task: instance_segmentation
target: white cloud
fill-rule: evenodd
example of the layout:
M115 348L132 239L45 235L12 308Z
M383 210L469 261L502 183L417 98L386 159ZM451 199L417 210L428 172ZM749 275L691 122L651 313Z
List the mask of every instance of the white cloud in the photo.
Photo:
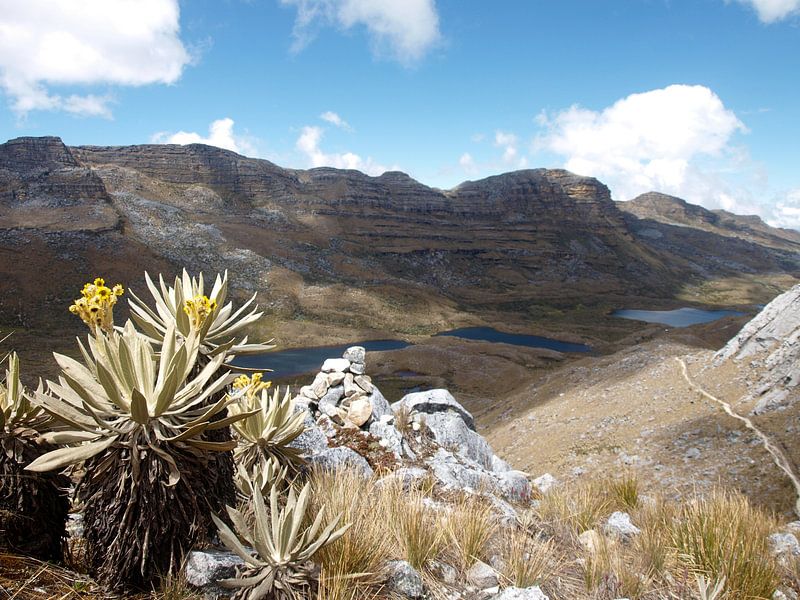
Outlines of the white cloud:
M470 153L464 153L459 159L459 164L465 173L469 175L475 175L480 171L474 160Z
M714 209L730 202L723 196L731 191L717 190L722 182L713 175L709 164L735 155L730 142L734 133L747 130L744 125L711 90L702 86L672 85L665 88L628 96L601 111L594 111L574 106L550 116L542 115L536 119L547 130L534 141L534 149L545 149L566 157L565 168L574 172L597 177L609 185L616 199L629 199L641 193L654 190L676 195Z
M765 219L772 226L800 229L800 187L786 193L784 197L778 200L773 207L772 214Z
M136 86L157 83L171 84L178 80L190 57L179 37L179 0L0 0L0 85L15 112L21 116L32 110L61 110L80 115L110 117L110 96L92 94L63 96L51 92L49 87L63 85L95 86L100 85L125 85Z
M503 132L499 130L495 132L495 138L494 145L503 149L502 162L506 165L510 165L516 168L525 168L527 165L527 158L518 156L518 139L516 135L512 133Z
M326 111L320 115L320 119L330 123L340 128L349 131L353 131L350 125L336 113L331 111Z
M300 51L312 41L318 28L327 25L334 25L344 30L350 29L357 25L364 26L370 34L374 52L380 55L388 54L403 64L412 64L418 61L439 42L441 35L439 29L439 19L434 0L281 0L282 4L297 7L297 15L294 27L294 39L293 50Z
M301 133L296 143L296 147L306 156L310 167L319 167L326 166L341 169L353 169L361 171L369 175L376 176L381 174L390 169L373 161L371 157L364 159L353 152L337 153L326 153L319 147L325 131L321 128L314 126L306 126L302 128Z
M800 0L737 0L741 3L752 7L756 12L760 20L765 23L772 23L800 13Z
M259 156L252 140L245 136L239 136L234 133L234 120L228 117L211 122L207 137L194 132L179 131L175 133L165 132L158 132L151 136L151 143L168 144L207 144L236 152L248 156Z

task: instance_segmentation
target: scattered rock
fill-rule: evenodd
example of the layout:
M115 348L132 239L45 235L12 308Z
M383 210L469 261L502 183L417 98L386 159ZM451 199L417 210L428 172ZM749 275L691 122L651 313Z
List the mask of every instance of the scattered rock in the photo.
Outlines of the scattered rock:
M469 583L482 590L498 585L498 579L496 571L487 564L481 561L477 561L466 571L466 578Z
M694 447L692 447L687 450L685 454L685 458L690 459L696 459L700 457L701 453L701 452L698 448Z
M433 574L447 585L452 585L456 583L458 579L458 572L456 568L446 563L438 561L431 561L430 568Z
M537 489L541 494L547 493L552 487L558 483L557 479L549 473L545 473L532 481L533 487Z
M616 536L622 539L627 539L642 533L639 528L632 524L629 514L621 511L616 511L609 517L605 526L606 533Z
M505 589L493 598L492 600L550 600L548 596L542 592L539 586L531 586L533 587L524 588L510 587Z
M499 483L499 487L504 497L515 502L526 502L530 500L531 496L532 488L527 476L523 471L511 470L499 473L495 473Z
M184 573L187 583L194 587L203 589L208 596L216 597L224 592L216 583L224 579L233 578L236 574L236 568L243 565L244 561L238 556L230 552L215 550L197 550L189 553L185 562Z
M781 558L787 558L800 556L800 545L796 536L791 533L775 533L768 536L768 542L772 555Z
M592 528L583 532L578 536L578 540L581 546L591 555L595 554L600 548L602 544L602 535Z
M407 561L400 560L388 562L387 568L390 574L390 578L388 584L389 589L402 597L415 599L424 597L424 589L422 579L420 575Z
M405 467L396 470L386 475L376 482L376 486L380 487L384 485L391 484L398 482L402 482L402 487L405 492L414 487L417 482L425 479L429 475L427 470L417 467Z

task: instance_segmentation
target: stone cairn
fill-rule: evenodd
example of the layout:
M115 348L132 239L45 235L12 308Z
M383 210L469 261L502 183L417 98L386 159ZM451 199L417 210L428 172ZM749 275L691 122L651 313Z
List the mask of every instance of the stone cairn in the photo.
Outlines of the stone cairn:
M325 415L338 425L346 427L361 427L367 424L377 412L379 417L391 412L388 403L380 394L372 383L371 378L366 374L365 351L363 347L356 346L347 349L342 358L330 358L325 360L319 372L310 385L303 386L295 400L298 404L305 407L314 416Z

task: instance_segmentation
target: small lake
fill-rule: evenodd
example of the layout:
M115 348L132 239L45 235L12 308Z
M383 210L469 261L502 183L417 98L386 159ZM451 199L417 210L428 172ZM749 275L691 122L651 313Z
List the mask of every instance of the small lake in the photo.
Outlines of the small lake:
M611 316L622 318L666 325L678 328L687 327L692 325L711 322L729 316L739 316L745 313L731 310L706 310L691 308L681 308L673 310L665 311L624 309L612 311Z
M410 344L401 340L374 340L338 345L288 349L247 356L238 357L235 362L236 366L255 369L272 369L269 379L277 379L294 376L317 371L326 358L341 357L348 347L361 346L367 351L377 351L398 350L409 346Z
M272 369L269 378L275 380L315 372L327 358L340 357L349 346L363 346L367 352L404 349L412 344L399 340L374 340L337 345L287 349L255 355L238 357L235 362L236 366L252 369ZM561 341L539 336L505 333L486 327L470 327L440 333L436 336L449 336L464 339L503 343L534 348L545 348L565 352L590 352L591 348L586 345Z
M515 334L503 332L487 327L462 328L436 334L438 336L450 336L470 340L494 342L533 348L544 348L564 352L570 352L583 353L591 351L591 347L585 344L566 342L544 337L522 334Z

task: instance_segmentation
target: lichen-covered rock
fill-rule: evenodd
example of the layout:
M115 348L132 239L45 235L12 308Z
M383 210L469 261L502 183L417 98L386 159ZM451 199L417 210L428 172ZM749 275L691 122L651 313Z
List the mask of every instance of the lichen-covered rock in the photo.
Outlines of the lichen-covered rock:
M354 346L349 348L343 353L343 358L351 362L365 364L365 360L366 352L364 347L360 346Z
M387 569L390 574L388 585L389 590L402 597L414 599L422 598L424 595L424 588L422 579L419 573L415 570L411 564L403 560L388 562Z
M629 514L621 511L615 511L608 519L605 526L605 531L610 535L616 536L622 539L628 539L641 533L641 530L632 523Z
M499 488L503 496L508 499L517 502L526 502L530 500L531 496L532 488L527 476L523 471L511 470L499 473L495 472L495 476L498 480Z
M323 373L330 373L335 372L344 373L349 369L351 362L345 358L330 358L325 360L320 370Z
M436 412L426 415L425 424L433 434L436 441L442 447L455 449L457 453L478 463L487 470L492 470L492 462L494 455L491 447L485 439L467 426L460 414L452 412Z
M376 437L381 439L381 443L389 450L395 454L399 459L403 454L403 439L401 434L392 423L390 417L385 416L376 421L374 418L374 407L373 410L373 421L369 427L369 432Z
M184 575L187 583L193 587L202 589L207 597L216 598L224 593L228 595L231 591L223 592L216 582L235 577L236 569L244 564L243 559L231 552L208 549L210 550L198 550L190 552L185 560Z
M492 600L550 600L548 596L543 592L539 586L531 586L533 587L523 588L512 587L506 588L498 594L493 596Z
M489 565L481 561L477 561L466 571L466 578L469 583L482 590L498 585L498 579L497 572Z
M328 449L328 441L327 437L308 411L304 411L304 432L294 440L289 443L289 447L301 450L305 456L310 456Z
M404 467L387 474L376 482L376 486L381 487L396 484L402 485L403 491L408 491L414 487L417 483L428 477L428 471L418 467Z
M446 412L456 413L460 416L469 429L475 431L474 417L458 403L448 390L444 389L435 389L426 391L413 393L405 395L401 400L391 405L392 410L396 413L401 407L406 407L413 413L432 414Z
M797 285L774 299L757 315L742 328L738 335L726 344L715 356L716 365L728 360L758 359L765 368L754 395L759 401L753 412L759 414L775 409L786 403L791 392L795 390L800 382L800 285Z
M556 478L549 473L546 473L536 478L532 482L533 486L541 493L547 493L552 487L558 483Z
M309 457L309 461L313 467L334 471L346 467L355 469L359 472L366 478L372 477L373 471L366 459L352 449L345 447L334 447L315 454Z

